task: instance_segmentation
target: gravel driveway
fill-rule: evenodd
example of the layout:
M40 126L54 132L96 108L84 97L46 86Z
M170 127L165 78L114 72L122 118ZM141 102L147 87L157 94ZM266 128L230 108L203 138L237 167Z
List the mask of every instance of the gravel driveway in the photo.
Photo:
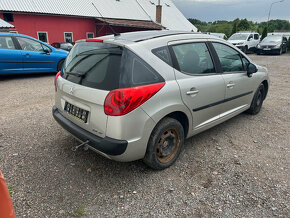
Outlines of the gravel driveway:
M163 217L174 216L209 217L270 217L275 216L290 217L289 200L290 124L290 54L279 56L263 56L249 55L255 62L268 68L271 78L271 84L268 97L264 103L262 110L257 116L242 114L218 126L187 140L184 151L174 166L163 171L151 171L140 161L129 163L121 163L110 161L91 151L79 150L75 153L70 150L79 143L61 128L52 118L51 111L54 101L53 75L19 76L0 78L0 97L1 101L0 120L0 167L10 188L17 217L70 217L85 214L89 217L135 216L159 216ZM82 205L85 209L83 214L79 209Z

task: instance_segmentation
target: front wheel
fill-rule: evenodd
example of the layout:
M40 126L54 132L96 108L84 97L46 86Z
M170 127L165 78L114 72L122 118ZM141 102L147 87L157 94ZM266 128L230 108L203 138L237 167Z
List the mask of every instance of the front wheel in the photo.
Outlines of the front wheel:
M252 114L250 115L255 115L259 113L261 109L264 99L264 95L265 91L263 83L262 85L261 83L255 94L250 107L247 111L247 113Z
M151 134L147 147L147 150L143 161L150 167L157 170L162 170L171 166L177 159L180 154L183 147L184 141L184 130L182 125L176 120L172 118L166 117L158 123Z

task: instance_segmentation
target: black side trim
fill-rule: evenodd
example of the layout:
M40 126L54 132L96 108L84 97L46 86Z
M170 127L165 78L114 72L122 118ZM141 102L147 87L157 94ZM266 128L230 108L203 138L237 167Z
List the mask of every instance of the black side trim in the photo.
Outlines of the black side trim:
M64 117L58 110L55 106L52 109L52 113L55 120L66 130L79 139L84 142L88 140L89 142L88 144L97 150L98 150L108 155L116 156L124 153L127 147L128 143L127 141L123 140L118 140L107 137L103 138L97 136L83 129Z
M0 61L0 63L54 63L56 62L50 61Z
M209 104L198 108L193 109L194 113L195 112L211 107L224 103L230 101L234 100L238 98L243 97L245 96L253 93L253 91L249 91L251 92L244 93L236 96L234 96L230 98L225 99L220 101Z

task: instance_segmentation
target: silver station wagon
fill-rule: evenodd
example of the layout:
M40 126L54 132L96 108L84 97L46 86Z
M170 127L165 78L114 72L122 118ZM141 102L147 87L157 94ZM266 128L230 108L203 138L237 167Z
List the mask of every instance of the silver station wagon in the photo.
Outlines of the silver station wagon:
M259 113L269 88L269 80L266 68L256 65L247 56L234 46L221 39L197 33L168 31L146 31L113 35L78 41L69 54L63 66L62 71L58 73L55 79L55 105L53 109L53 115L56 121L82 143L79 147L84 146L96 151L109 159L126 162L141 159L149 166L155 169L165 169L174 163L182 150L185 139L212 127L245 111L253 115Z

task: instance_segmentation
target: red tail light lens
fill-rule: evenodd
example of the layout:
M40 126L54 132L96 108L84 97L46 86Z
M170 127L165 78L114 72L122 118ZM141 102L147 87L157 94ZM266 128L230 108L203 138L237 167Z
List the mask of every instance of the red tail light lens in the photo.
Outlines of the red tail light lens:
M55 81L54 79L55 92L57 92L57 83L56 85L58 77L60 76L61 72L60 71L56 74Z
M129 88L119 89L111 91L107 96L105 100L104 107L105 114L112 116L121 116L126 114L132 111L141 105L156 94L165 84L166 83L158 83L156 84L148 85Z

